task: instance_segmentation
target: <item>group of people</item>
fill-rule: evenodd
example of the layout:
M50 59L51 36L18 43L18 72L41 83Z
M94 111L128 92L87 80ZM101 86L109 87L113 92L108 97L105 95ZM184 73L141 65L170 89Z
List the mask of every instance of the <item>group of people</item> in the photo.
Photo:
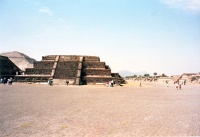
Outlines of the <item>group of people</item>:
M179 89L181 89L181 85L185 85L186 84L186 80L185 80L181 83L178 81L174 82L174 83L176 86L177 91Z
M176 89L178 89L176 90L181 89L181 84L177 81L176 83L175 81Z
M52 86L53 84L53 79L48 79L48 83L47 81L48 85ZM69 81L67 79L66 83L67 87L69 85Z
M117 83L113 80L110 81L107 81L106 83L106 87L115 87L113 86L117 85L121 86L121 84L119 80Z
M181 89L181 85L185 85L186 84L186 80L185 80L182 82L180 82L179 80L173 83L175 84L177 90L180 89Z
M107 81L106 83L106 87L114 87L115 81L111 80L112 81Z
M186 80L185 80L182 82L181 83L178 79L178 81L174 82L174 84L177 90L180 89L181 89L181 85L186 85ZM169 87L168 81L164 81L166 82L166 87Z
M5 84L12 85L13 81L12 77L8 78L10 79L2 78L0 80L0 84Z

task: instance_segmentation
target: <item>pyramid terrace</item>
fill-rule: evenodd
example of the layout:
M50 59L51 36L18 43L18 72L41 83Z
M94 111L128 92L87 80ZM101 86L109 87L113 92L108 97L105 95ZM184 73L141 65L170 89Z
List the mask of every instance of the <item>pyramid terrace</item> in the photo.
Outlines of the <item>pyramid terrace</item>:
M33 63L33 68L26 68L24 75L17 75L14 79L18 82L47 82L49 78L50 79L53 79L53 83L56 84L65 84L67 80L68 82L69 80L69 84L79 85L107 83L105 82L113 80L121 83L125 82L123 78L117 73L111 73L111 70L109 66L104 63L106 62L101 62L99 57L95 56L88 56L66 55L49 55L47 56L43 56L41 61L37 61Z

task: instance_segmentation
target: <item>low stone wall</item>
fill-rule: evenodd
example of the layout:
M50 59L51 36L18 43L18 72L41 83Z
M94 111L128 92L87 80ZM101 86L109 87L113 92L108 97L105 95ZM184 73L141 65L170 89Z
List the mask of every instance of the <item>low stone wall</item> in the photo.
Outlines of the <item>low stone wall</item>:
M69 56L61 55L59 59L59 62L66 61L79 61L80 56Z
M16 76L14 80L17 82L30 82L34 83L41 82L47 82L50 76L29 76L23 75L25 76L21 75L20 76Z
M47 56L42 56L42 60L55 60L57 55L49 55Z
M88 77L82 77L82 83L83 85L88 84L94 84L98 83L107 84L105 83L109 81L109 83L112 79L115 83L118 83L119 80L119 83L123 83L125 82L121 80L123 79L120 79L112 77L90 77L86 76Z
M105 83L105 85L107 81L110 81L114 79L111 77L82 77L82 81L81 79L83 85L92 84L101 83Z
M88 61L93 61L96 62L94 61L100 62L100 58L96 56L84 56L83 61L87 62Z

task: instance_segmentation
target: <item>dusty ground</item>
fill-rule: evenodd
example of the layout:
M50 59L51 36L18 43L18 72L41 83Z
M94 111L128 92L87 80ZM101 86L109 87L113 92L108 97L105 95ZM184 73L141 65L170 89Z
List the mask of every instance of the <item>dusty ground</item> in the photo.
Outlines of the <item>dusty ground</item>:
M120 87L88 86L55 86L41 85L15 84L11 86L7 85L0 85L0 137L61 137L65 136L76 137L102 137L143 136L200 136L200 85L187 85L182 87L182 90L177 90L171 83L168 89L164 83L143 83L141 88L138 83L129 82L126 86Z

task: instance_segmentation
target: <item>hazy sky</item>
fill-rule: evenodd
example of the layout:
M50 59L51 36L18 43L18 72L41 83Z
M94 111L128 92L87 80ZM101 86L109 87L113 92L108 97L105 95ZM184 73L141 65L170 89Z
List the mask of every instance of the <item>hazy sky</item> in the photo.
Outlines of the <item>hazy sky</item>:
M99 56L101 60L111 67L113 73L122 70L128 70L133 72L146 71L152 75L154 71L160 74L164 73L168 75L196 72L200 72L200 0L0 0L0 53L4 52L19 51L37 60L41 60L42 56L54 54L73 55L86 55Z

